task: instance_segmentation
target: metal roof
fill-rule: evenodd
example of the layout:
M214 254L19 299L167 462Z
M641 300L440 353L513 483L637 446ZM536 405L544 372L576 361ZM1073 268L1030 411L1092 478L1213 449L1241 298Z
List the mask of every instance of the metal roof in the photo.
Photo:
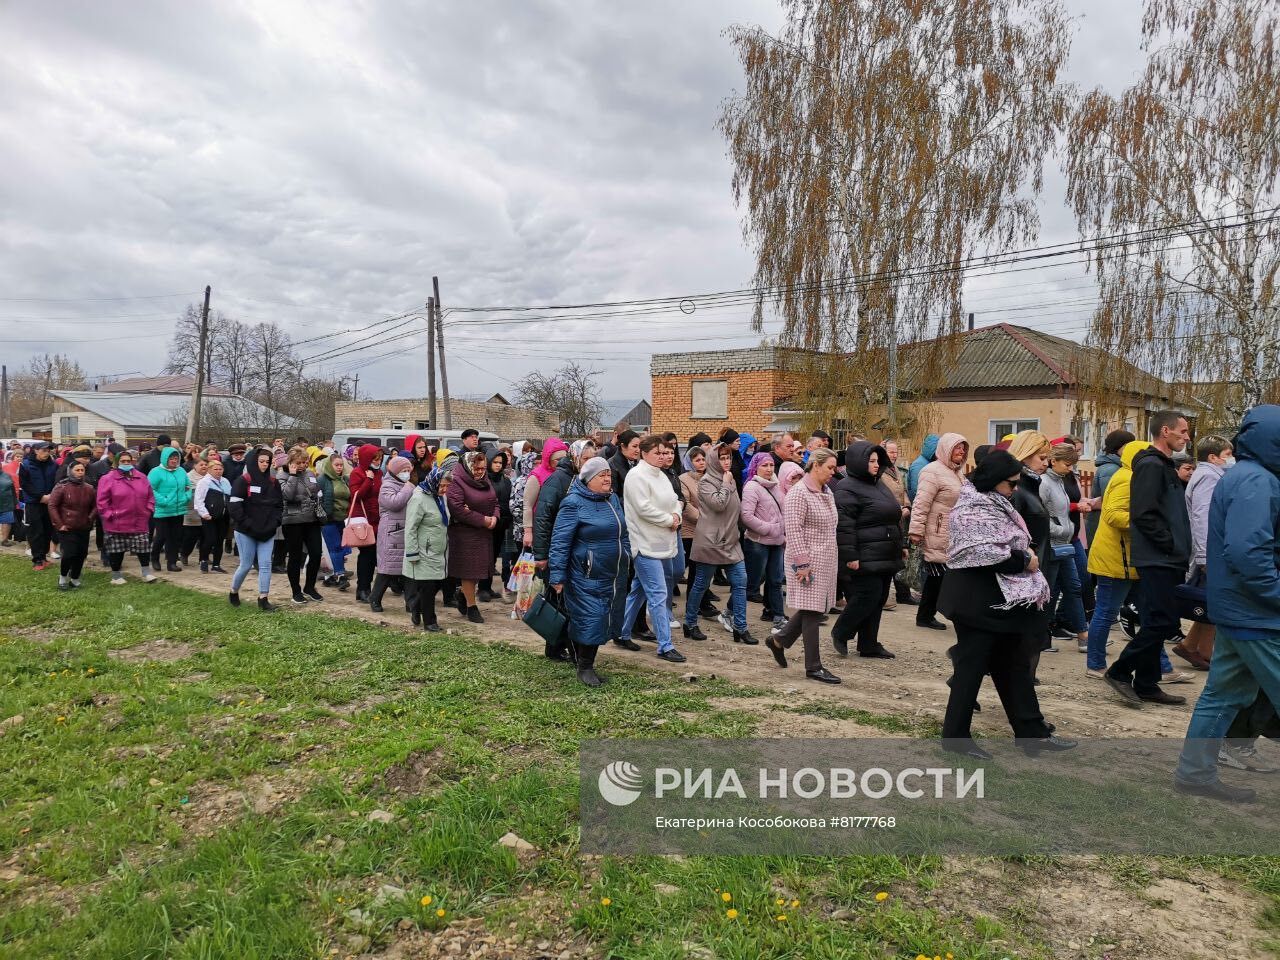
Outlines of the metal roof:
M191 398L176 394L122 393L106 391L72 391L50 390L50 394L122 427L145 427L164 428L174 426L175 417L184 416ZM205 397L205 409L227 407L226 416L235 418L239 426L250 427L272 426L283 429L291 425L294 420L243 397Z
M194 377L186 374L173 374L150 377L134 377L101 383L96 387L96 392L129 393L151 393L189 396L194 387ZM235 393L224 387L207 383L203 387L203 394L207 397L213 396L234 397Z

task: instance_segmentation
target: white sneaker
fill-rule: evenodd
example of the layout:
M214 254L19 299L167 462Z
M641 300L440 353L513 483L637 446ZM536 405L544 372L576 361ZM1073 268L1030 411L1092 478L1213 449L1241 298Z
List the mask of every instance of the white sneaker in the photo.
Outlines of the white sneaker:
M148 569L143 575L142 578L143 582L150 583L157 581L158 578Z
M123 575L112 574L113 575L110 581L110 585L115 586L121 586L126 584L126 580Z
M670 620L669 625L670 629L674 630L679 629L682 625L682 621L673 617Z
M1224 744L1220 750L1218 761L1220 765L1239 770L1260 773L1276 773L1276 768L1268 765L1259 759L1257 747L1253 745L1234 747Z
M734 629L733 625L732 616L726 611L719 613L717 621L726 632L733 633Z
M57 560L61 559L61 555L56 551L51 551L48 555L48 560Z
M1161 684L1172 684L1189 682L1193 679L1193 675L1182 671L1174 670L1173 672L1163 675L1158 682Z

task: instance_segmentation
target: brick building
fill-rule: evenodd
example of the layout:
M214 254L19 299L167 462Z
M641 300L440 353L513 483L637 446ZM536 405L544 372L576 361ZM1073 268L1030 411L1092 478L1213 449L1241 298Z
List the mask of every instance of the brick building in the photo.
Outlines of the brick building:
M496 394L487 401L451 399L453 430L472 428L494 433L504 440L543 438L559 433L555 412L511 404L500 395ZM412 430L430 428L427 398L408 398L404 399L340 401L335 403L335 430L368 429L399 429ZM437 400L437 428L443 426L444 407L443 400Z
M773 418L768 412L796 391L795 374L788 371L799 352L771 346L760 346L755 348L654 355L650 363L653 427L654 432L674 431L681 441L698 432L705 432L714 438L726 427L731 426L738 431L760 434Z

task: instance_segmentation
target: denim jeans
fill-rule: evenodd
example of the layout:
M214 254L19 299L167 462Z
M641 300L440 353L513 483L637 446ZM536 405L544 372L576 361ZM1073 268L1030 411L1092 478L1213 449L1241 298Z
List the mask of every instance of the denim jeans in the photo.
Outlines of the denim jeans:
M769 545L760 543L746 538L743 542L747 575L746 593L750 595L763 587L766 607L775 617L784 616L785 603L782 588L785 578L784 552L785 545Z
M1254 701L1261 686L1274 703L1280 702L1280 631L1264 639L1239 639L1230 628L1219 625L1208 679L1193 711L1175 778L1185 783L1206 784L1218 781L1217 760L1222 741L1239 710L1249 707Z
M232 578L231 591L238 592L251 569L256 558L258 565L258 588L260 597L269 593L272 568L272 554L275 540L258 541L236 530L235 535L239 557L239 565Z
M720 566L699 562L693 586L689 589L686 601L685 626L692 627L696 625L703 597L710 584L717 569L723 570L730 584L730 599L729 608L732 614L734 629L740 632L747 632L746 607L746 588L747 578L745 562L740 562Z
M325 523L322 529L324 543L329 555L333 574L338 575L345 575L345 561L352 548L342 546L342 537L345 524L341 521L331 521Z
M633 558L634 578L625 602L625 610L620 636L629 640L642 600L646 603L650 628L656 637L659 653L672 649L670 629L670 611L667 605L667 585L672 563L671 558L663 559L653 558L638 554Z
M1092 619L1089 625L1087 661L1086 665L1088 669L1104 670L1107 666L1106 647L1111 628L1117 621L1118 615L1135 582L1127 579L1097 576L1096 602Z
M1053 580L1050 584L1052 591L1051 608L1056 614L1056 619L1070 631L1077 634L1084 632L1089 626L1085 621L1078 570L1074 557L1058 557L1053 570ZM1052 615L1051 622L1055 619Z
M1083 609L1087 612L1093 609L1096 604L1096 597L1087 568L1087 555L1085 547L1078 535L1073 541L1073 545L1075 553L1075 563L1077 570Z

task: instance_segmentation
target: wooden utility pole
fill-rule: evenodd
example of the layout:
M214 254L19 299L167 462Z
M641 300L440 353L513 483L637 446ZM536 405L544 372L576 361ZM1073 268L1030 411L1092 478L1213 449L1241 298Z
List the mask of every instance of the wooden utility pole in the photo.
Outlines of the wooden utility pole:
M7 365L0 365L0 435L9 436L13 433L10 422L10 404L9 389L7 377Z
M433 276L432 280L435 306L435 330L439 355L441 386L443 394L445 417L444 429L449 430L453 429L451 405L447 376L441 307L438 278Z
M358 394L358 386L360 377L357 373L354 377L354 381L352 399L357 400L359 399Z
M898 387L898 329L895 314L891 329L888 347L888 383L886 411L887 429L892 432L895 437L898 433L897 409Z
M200 424L200 409L202 401L208 334L208 320L211 291L211 287L207 285L205 289L201 321L195 381L186 426L186 441L195 443Z
M437 409L435 363L435 297L429 297L427 303L428 338L427 343L428 365L428 414L429 426L433 429L438 429L437 418Z

